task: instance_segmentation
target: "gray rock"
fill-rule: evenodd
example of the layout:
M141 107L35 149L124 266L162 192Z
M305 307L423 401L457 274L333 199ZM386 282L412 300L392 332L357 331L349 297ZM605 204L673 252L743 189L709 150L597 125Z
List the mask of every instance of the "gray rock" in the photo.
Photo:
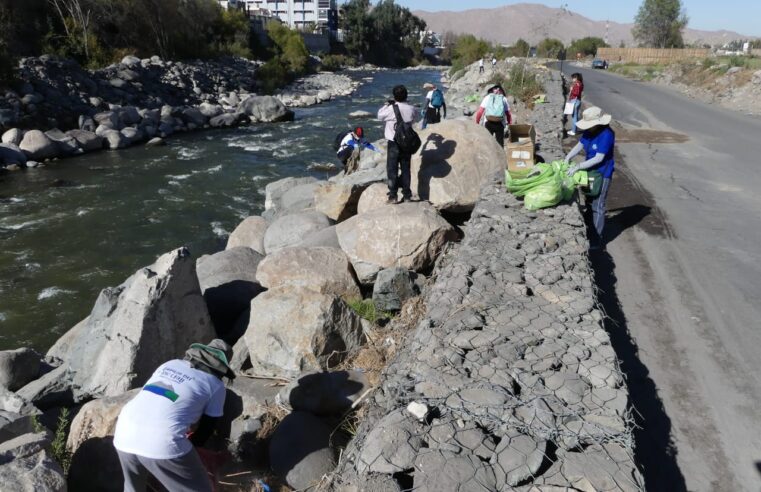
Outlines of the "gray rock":
M338 237L336 231L336 226L335 225L307 234L301 242L296 246L303 247L327 247L340 249L340 245L338 241Z
M85 131L94 132L97 126L92 118L84 115L80 115L78 119L78 128Z
M118 113L114 111L106 111L104 112L96 113L93 118L97 124L112 129L120 129L120 121Z
M146 147L151 147L167 145L163 138L157 137L153 137L147 142L146 143Z
M189 124L191 123L199 127L203 127L207 122L207 117L198 109L190 107L183 110L181 116L184 121Z
M365 341L359 316L342 300L337 297L323 294L311 290L290 288L286 290L269 290L257 296L251 303L251 318L245 337L254 371L258 374L288 377L294 377L306 370L322 370L330 365L334 366L345 357L355 352Z
M202 115L208 118L213 118L222 114L224 110L220 105L216 105L205 102L199 105L198 109Z
M19 146L22 151L27 155L29 159L38 160L42 160L51 158L57 156L58 147L54 141L49 138L46 134L38 130L31 130L26 132Z
M67 340L68 350L60 355L71 372L79 396L115 396L142 384L162 362L182 356L191 343L208 341L216 337L196 276L195 263L187 249L183 248L163 255L151 266L139 270L118 287L104 289L100 294L89 316Z
M118 120L121 127L130 126L138 124L143 119L135 106L125 106L118 110Z
M415 281L417 277L416 273L402 268L394 267L393 268L385 269L378 272L373 289L372 299L376 309L383 311L396 312L400 310L404 301L419 294L420 290Z
M457 455L446 451L426 450L415 459L414 490L429 492L448 490L454 490L478 492L485 492L498 490L495 474L491 467L481 461L476 455Z
M319 183L307 183L292 188L286 191L279 199L274 209L277 215L280 216L301 211L311 210L315 208L315 193L319 186Z
M330 220L323 214L315 211L307 211L284 216L277 219L268 227L264 237L264 245L266 253L270 254L278 250L298 244L307 235L314 232L331 226Z
M209 122L210 126L214 128L223 127L230 127L239 125L241 115L238 113L225 113L211 118Z
M3 485L3 490L9 492L64 492L68 489L62 468L50 457L50 436L46 432L36 434L27 434L0 444L0 481Z
M273 209L278 207L281 198L287 191L304 184L316 183L317 179L313 177L287 177L267 184L265 188L265 210Z
M4 387L0 386L0 410L21 415L27 415L39 413L39 410L30 402L13 392Z
M268 224L266 220L259 216L252 216L243 220L230 235L228 239L226 249L229 249L241 246L250 248L263 255L265 254L264 243L264 237Z
M201 290L207 305L211 319L219 336L225 338L226 333L230 331L241 313L249 308L251 300L257 295L264 290L257 280L257 268L264 256L247 247L236 247L210 255L201 256L196 263L196 268Z
M268 289L305 288L318 292L348 299L354 299L361 298L361 292L356 282L353 270L346 256L340 249L320 247L311 248L297 247L288 247L271 253L259 264L256 274L258 280L262 286Z
M22 166L27 163L27 156L14 144L9 143L7 144L0 144L0 164L8 165L11 164L16 164Z
M16 393L22 399L31 403L36 407L44 411L54 407L70 406L75 403L75 398L74 393L76 389L73 380L72 375L67 366L61 366L56 368L39 378L31 382L19 389Z
M512 487L527 480L535 478L546 455L546 441L537 441L530 437L515 430L511 430L502 437L490 461L496 475L497 483L504 483Z
M365 393L369 386L366 376L363 372L355 371L336 371L332 372L313 372L303 374L280 391L280 401L287 402L294 410L308 412L318 416L340 415L350 408L353 403Z
M58 129L53 129L44 133L57 145L57 154L61 156L69 156L77 153L81 153L78 142L72 137L64 133Z
M272 437L269 450L270 460L273 471L284 479L291 488L298 490L307 490L316 486L323 476L333 471L335 467L335 455L330 446L332 429L316 417L304 412L292 412L279 425Z
M17 412L0 409L0 444L28 433L34 432L34 428L32 415L33 411L22 414Z
M23 137L23 131L17 128L12 128L3 133L1 140L3 144L9 144L19 145Z
M0 385L12 391L16 391L36 378L40 375L41 355L32 349L28 348L21 348L13 350L0 351Z
M356 466L360 474L364 474L368 472L391 474L414 468L416 458L419 451L423 447L421 425L408 416L401 410L395 410L381 419L369 432L357 458Z
M142 131L137 128L131 127L124 127L120 132L127 141L129 145L142 141L145 137Z
M124 57L123 57L120 63L126 66L131 66L138 65L142 62L141 61L138 57L132 55L128 55Z
M274 122L289 121L293 120L294 113L286 108L278 99L272 96L252 96L238 104L238 111L248 116L255 122Z
M108 129L103 131L101 135L105 140L107 148L112 150L121 149L129 146L129 139L123 134L120 131Z
M266 453L265 442L259 435L262 425L262 420L276 402L278 388L264 380L242 377L232 380L228 385L223 416L220 421L218 428L221 434L227 437L229 450L239 459L257 462L265 457ZM234 357L238 354L234 350Z
M89 152L102 149L104 145L104 139L91 131L73 129L66 132L66 134L73 138L84 151Z

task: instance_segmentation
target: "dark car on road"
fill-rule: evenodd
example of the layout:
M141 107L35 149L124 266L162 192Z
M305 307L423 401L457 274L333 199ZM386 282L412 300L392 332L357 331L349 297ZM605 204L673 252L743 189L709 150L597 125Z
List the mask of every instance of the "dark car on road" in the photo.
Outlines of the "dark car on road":
M607 61L606 60L598 59L594 59L592 63L592 68L597 69L607 69L608 65Z

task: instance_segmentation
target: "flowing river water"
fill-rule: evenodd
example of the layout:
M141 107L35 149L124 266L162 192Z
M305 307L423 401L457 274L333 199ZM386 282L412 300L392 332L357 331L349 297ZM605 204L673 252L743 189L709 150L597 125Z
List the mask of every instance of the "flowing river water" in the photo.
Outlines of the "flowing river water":
M440 80L438 71L383 71L353 75L367 80L355 94L318 106L296 110L296 120L291 123L255 125L236 129L203 131L170 138L166 147L139 147L113 152L101 152L50 163L45 167L0 175L0 350L29 346L45 351L58 337L88 314L101 288L117 285L142 266L150 265L159 255L185 244L196 257L223 249L228 235L243 218L263 212L264 190L267 183L289 176L313 175L324 179L328 173L307 170L311 164L337 163L332 146L336 133L355 124L363 125L370 140L382 138L381 124L373 119L350 121L347 114L360 109L374 114L398 82L407 85L412 103L422 102L424 82Z

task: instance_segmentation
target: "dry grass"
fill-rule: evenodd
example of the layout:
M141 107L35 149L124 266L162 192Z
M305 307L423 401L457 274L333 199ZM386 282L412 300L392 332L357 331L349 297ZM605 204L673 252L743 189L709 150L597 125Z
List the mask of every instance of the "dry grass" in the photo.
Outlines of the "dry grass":
M408 332L413 329L424 315L426 310L425 302L420 295L405 302L399 314L395 317L384 327L379 327L365 334L369 342L352 357L347 358L336 370L358 369L364 371L370 385L374 387L380 383L382 372L393 358Z
M289 410L285 406L272 404L266 407L267 411L262 418L262 426L257 435L259 439L264 440L269 439L274 431L282 420L289 414Z

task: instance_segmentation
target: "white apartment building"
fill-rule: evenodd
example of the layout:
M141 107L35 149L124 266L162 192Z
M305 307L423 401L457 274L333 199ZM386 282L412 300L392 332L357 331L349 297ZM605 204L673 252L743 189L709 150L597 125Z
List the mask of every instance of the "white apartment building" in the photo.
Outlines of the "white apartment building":
M248 12L261 11L267 11L273 16L278 18L291 28L302 29L312 25L332 31L336 31L338 27L338 19L337 0L218 0L223 8L240 8Z

